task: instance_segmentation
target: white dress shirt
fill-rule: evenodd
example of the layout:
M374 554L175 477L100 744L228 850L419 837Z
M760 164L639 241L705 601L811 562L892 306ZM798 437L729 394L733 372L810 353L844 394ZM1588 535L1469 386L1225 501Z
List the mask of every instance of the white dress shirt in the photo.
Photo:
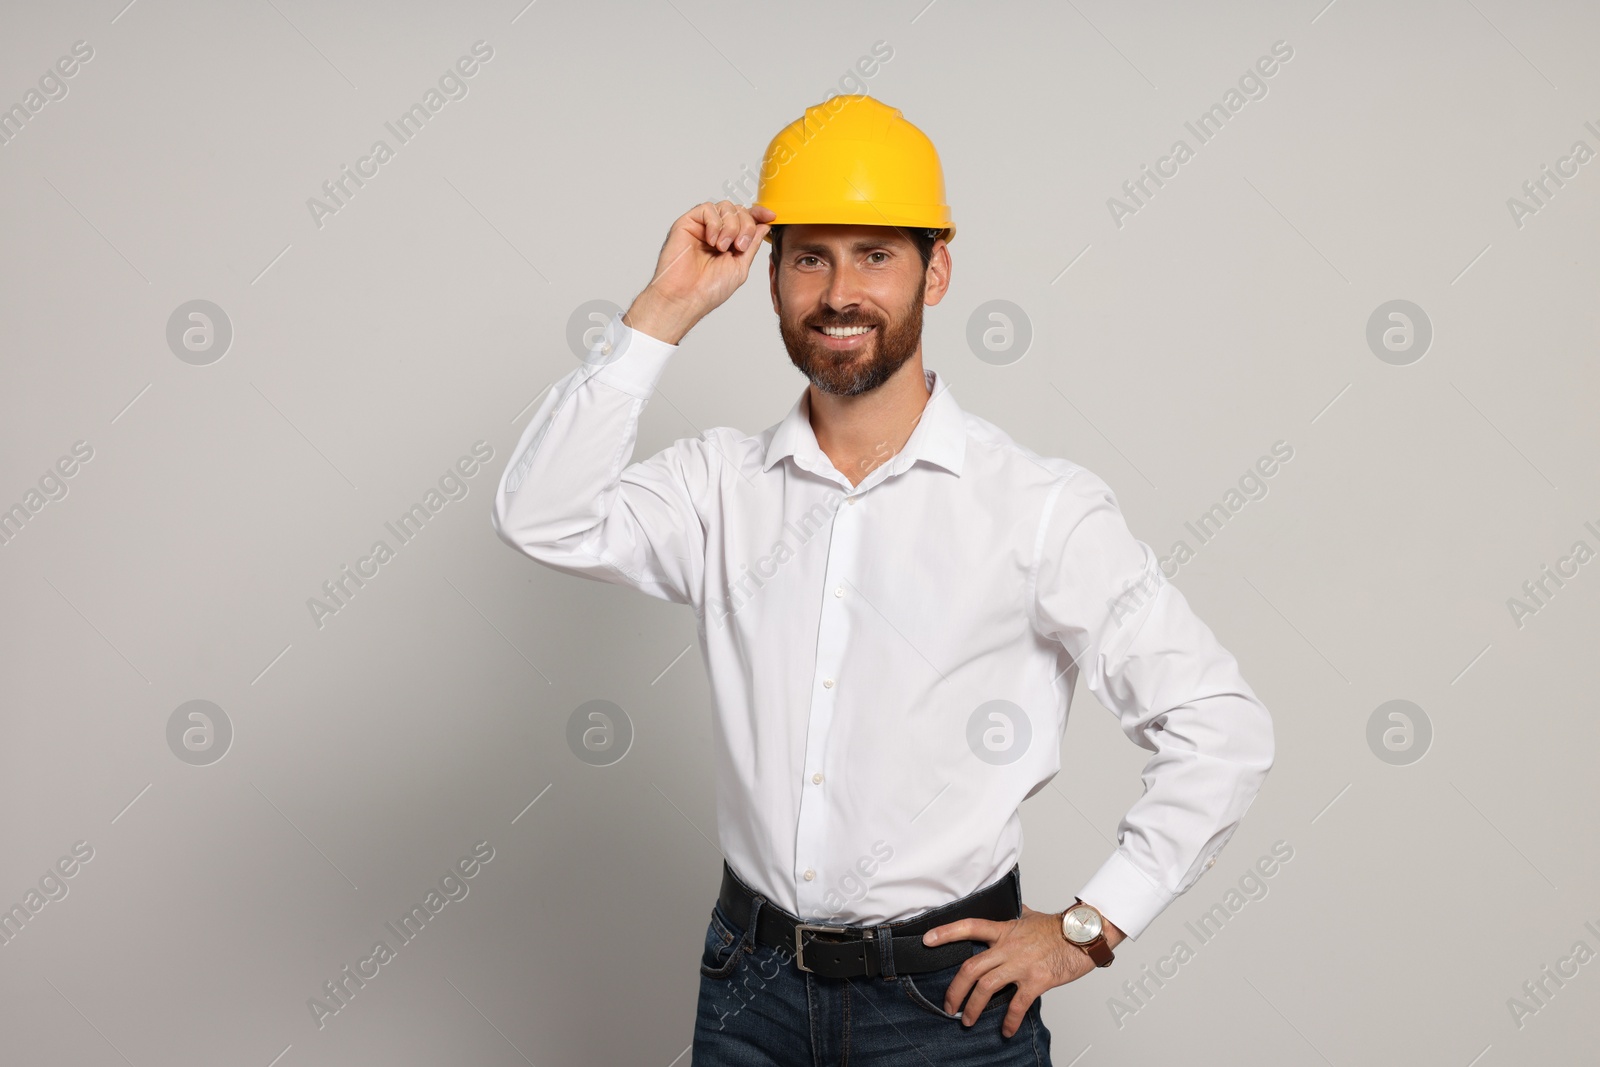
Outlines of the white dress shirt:
M1134 939L1211 864L1253 801L1274 758L1272 721L1230 655L1161 572L1154 551L1131 535L1108 484L1082 466L1031 452L990 422L962 410L940 375L924 370L931 397L905 445L853 487L816 444L805 391L781 422L756 435L718 426L631 464L639 418L676 347L629 328L615 315L585 362L557 381L522 434L498 485L491 520L501 539L548 567L692 606L712 691L718 840L732 869L778 906L812 921L859 924L905 919L992 884L1018 862L1024 841L1018 806L1053 779L1078 672L1135 744L1153 753L1142 774L1145 789L1118 826L1118 846L1077 893ZM1064 893L1033 885L1030 892L1064 908Z

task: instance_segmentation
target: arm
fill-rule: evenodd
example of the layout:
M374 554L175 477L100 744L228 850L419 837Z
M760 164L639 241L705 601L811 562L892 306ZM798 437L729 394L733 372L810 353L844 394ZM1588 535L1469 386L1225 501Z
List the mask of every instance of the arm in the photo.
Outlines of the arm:
M1109 486L1081 467L1062 480L1048 509L1034 604L1039 631L1061 642L1092 693L1118 717L1125 736L1153 754L1143 769L1144 792L1118 824L1118 847L1077 894L1128 935L1136 939L1162 910L1194 884L1232 835L1257 794L1273 762L1275 745L1270 715L1242 677L1237 663L1162 574L1153 551L1130 534Z
M634 450L639 417L676 347L629 328L614 317L590 356L601 363L583 363L557 381L524 431L499 481L491 518L501 539L543 564L561 572L632 587L674 603L692 603L703 570L704 534L695 505L716 475L716 452L705 439L683 439L644 461L624 467Z
M757 224L751 211L725 203L700 205L675 221L661 250L655 276L625 315L612 319L586 362L557 381L522 435L499 481L491 516L493 528L505 542L544 564L565 573L631 586L671 602L693 603L703 575L706 536L695 501L704 499L716 474L717 452L706 438L682 440L642 462L626 466L636 442L638 420L680 339L706 314L722 303L744 280L767 226Z
M1194 883L1238 826L1273 762L1274 746L1270 716L1240 675L1237 664L1163 576L1153 551L1130 534L1109 486L1088 471L1076 467L1056 484L1041 519L1041 547L1030 604L1038 632L1060 642L1072 659L1068 685L1083 671L1091 692L1119 717L1123 731L1134 743L1154 753L1142 772L1145 790L1119 823L1117 848L1077 895L1102 913L1108 945L1139 936L1160 912ZM969 917L925 933L927 945L955 938L982 938L992 946L965 962L945 991L945 1011L961 1009L967 1026L973 1023L995 993L1009 983L1018 985L1001 1026L1004 1037L1015 1035L1029 1006L1046 990L1075 980L1097 969L1086 953L1064 939L1060 913L1037 912L1023 904L1021 918L1000 923Z

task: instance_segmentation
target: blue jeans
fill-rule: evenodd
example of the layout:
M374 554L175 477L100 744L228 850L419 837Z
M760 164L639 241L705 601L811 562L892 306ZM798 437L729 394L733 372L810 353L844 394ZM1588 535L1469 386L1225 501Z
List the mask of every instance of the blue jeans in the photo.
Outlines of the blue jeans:
M1041 1020L1041 998L1030 1005L1016 1034L1006 1039L999 1030L1017 986L1009 984L995 994L971 1028L942 1009L944 993L961 965L915 974L830 979L802 971L795 965L793 946L775 948L759 945L715 903L706 932L700 968L701 977L691 1067L902 1067L988 1067L1050 1067L1050 1033ZM970 942L973 956L988 948L985 942ZM758 898L757 908L768 906L764 898Z

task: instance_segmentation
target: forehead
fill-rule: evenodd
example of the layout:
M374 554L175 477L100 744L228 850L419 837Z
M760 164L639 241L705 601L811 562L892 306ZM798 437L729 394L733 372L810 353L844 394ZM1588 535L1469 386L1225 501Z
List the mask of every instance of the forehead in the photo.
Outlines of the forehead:
M892 226L875 226L836 224L791 224L784 228L783 245L786 252L809 250L821 251L862 250L875 247L914 246L914 242L902 229Z

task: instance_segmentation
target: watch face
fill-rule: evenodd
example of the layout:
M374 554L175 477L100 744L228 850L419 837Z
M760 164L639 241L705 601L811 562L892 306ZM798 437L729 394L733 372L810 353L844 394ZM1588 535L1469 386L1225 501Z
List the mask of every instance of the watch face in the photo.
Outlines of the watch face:
M1094 908L1086 905L1078 905L1066 911L1063 920L1063 930L1066 938L1076 944L1085 944L1095 940L1102 932L1102 925L1100 916Z

